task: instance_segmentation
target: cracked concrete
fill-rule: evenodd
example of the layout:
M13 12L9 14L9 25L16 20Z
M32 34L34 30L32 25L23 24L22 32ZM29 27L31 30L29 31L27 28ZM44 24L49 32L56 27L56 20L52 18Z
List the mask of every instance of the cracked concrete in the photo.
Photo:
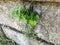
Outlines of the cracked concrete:
M57 3L38 3L37 6L41 5L40 6L42 11L44 11L46 8L46 10L43 14L42 12L42 17L39 21L38 19L38 23L35 29L35 31L37 34L37 36L47 41L47 42L51 42L55 44L56 45L60 45L60 4L59 3L55 4ZM9 3L0 3L0 24L2 24L10 26L19 30L19 31L23 28L20 27L21 25L20 26L18 20L11 17L10 12L15 5L17 3L11 2ZM36 45L38 44L39 45L50 45L46 43L44 42L39 41L41 42L37 41L36 41ZM32 44L35 44L34 41L31 41ZM6 33L8 33L7 31ZM9 32L9 29L8 30ZM11 34L11 33L10 32L10 34ZM8 36L8 38L9 38L9 37ZM12 38L11 37L11 39L12 39ZM37 44L37 42L38 42L38 43Z

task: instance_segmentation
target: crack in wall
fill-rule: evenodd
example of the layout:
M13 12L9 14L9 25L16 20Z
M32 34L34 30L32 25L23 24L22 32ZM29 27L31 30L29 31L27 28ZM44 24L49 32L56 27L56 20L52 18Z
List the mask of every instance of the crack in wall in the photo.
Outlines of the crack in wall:
M23 32L19 31L17 30L19 29L16 29L10 26L2 24L0 24L0 28L4 35L4 33L2 27L2 26L7 27L13 30L14 31L19 32L17 33L25 34ZM35 35L36 37L34 38L38 41L40 41L45 43L49 45L55 45L55 44L51 42L47 42L47 41L41 38L37 37L36 33Z

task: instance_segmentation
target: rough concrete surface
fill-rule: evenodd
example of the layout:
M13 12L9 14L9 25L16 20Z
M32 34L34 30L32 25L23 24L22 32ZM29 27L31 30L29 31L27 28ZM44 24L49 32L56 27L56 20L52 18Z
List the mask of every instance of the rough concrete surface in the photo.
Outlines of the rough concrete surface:
M37 4L37 6L40 6L43 13L42 13L42 18L40 20L38 20L38 23L35 29L35 33L37 33L38 37L42 38L43 40L46 40L47 42L51 42L54 43L55 45L60 45L60 4L58 4L58 3L56 4L56 3L42 3L41 4L39 3ZM10 14L10 12L12 9L15 6L16 3L13 2L10 2L10 3L0 3L0 24L4 24L4 25L7 25L16 28L16 29L21 30L22 29L21 26L19 25L19 22L17 21L17 19L13 19ZM21 38L21 40L19 40L19 38L18 37L20 37L20 36L18 36L18 35L20 35L20 34L17 33L15 36L13 35L13 37L11 35L16 32L12 31L12 33L9 33L7 31L9 31L10 32L10 29L7 28L4 30L4 28L3 29L4 31L6 31L5 33L7 37L10 38L10 36L11 36L11 39L12 39L19 44L23 45L23 44L19 43L19 41L21 41L21 40L26 40ZM44 42L43 42L40 41L40 42L36 40L36 45L51 45ZM34 41L32 40L31 41L29 40L28 41L30 41L30 43L31 45L35 45ZM26 44L24 41L22 41L22 42L24 42L24 45ZM29 45L29 43L27 43L27 45ZM14 37L17 36L17 38ZM6 31L6 30L8 30ZM7 34L9 34L7 35ZM17 34L19 34L17 35ZM16 40L18 40L16 41ZM28 38L27 38L28 39Z

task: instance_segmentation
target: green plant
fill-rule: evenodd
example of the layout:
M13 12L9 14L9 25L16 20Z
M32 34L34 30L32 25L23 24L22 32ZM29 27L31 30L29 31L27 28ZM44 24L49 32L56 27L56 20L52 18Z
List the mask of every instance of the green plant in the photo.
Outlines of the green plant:
M36 22L40 17L40 15L36 12L35 11L26 9L23 5L18 6L20 5L16 5L17 9L16 8L12 11L12 15L17 18L18 18L19 22L21 19L25 19L30 25L35 26L36 26L37 22Z
M4 45L5 43L9 43L10 45L14 45L14 41L10 39L8 39L0 30L0 45Z
M22 5L16 5L14 9L13 7L12 16L17 18L19 21L23 19L28 22L27 23L25 30L26 30L24 33L25 35L29 37L33 37L34 39L35 35L34 37L34 32L33 27L35 27L37 23L37 21L40 17L40 15L36 12L35 11L26 9L27 8ZM31 27L32 27L32 28L31 29Z

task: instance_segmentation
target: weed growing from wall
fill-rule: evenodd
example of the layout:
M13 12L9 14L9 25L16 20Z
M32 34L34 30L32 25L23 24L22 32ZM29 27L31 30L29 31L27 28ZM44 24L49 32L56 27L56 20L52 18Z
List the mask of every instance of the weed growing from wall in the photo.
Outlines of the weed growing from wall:
M27 8L22 5L17 5L13 8L12 15L12 16L16 18L20 21L23 19L26 20L27 24L26 25L26 30L25 35L29 37L34 37L34 30L32 29L37 25L37 21L40 17L40 15L36 12L35 11L26 9ZM31 26L32 28L30 28Z
M14 45L15 44L14 41L13 42L10 38L9 40L0 30L0 45L3 45L9 43L7 44Z

